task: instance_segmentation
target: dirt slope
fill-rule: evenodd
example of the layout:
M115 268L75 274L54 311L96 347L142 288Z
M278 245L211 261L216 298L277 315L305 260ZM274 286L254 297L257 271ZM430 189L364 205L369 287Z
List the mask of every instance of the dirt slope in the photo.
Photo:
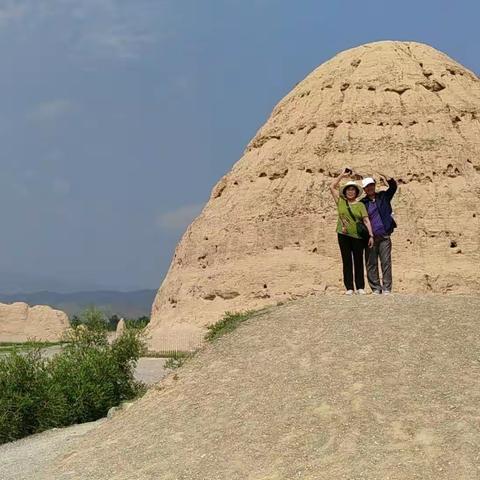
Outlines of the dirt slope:
M234 332L208 347L178 371L176 381L172 376L132 407L83 437L66 455L62 454L48 471L39 472L38 478L48 479L109 480L152 479L172 480L389 479L480 479L480 328L480 296L394 296L387 297L318 297L291 302L250 320Z

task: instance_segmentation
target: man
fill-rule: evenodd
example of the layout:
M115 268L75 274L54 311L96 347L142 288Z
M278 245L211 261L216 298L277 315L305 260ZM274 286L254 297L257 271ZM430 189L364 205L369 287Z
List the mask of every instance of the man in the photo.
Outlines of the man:
M397 189L397 182L392 178L387 179L386 175L380 174L381 179L388 185L388 189L384 191L376 191L376 183L374 179L370 177L363 179L362 186L366 195L362 200L366 207L370 220L374 237L374 244L372 248L365 250L368 282L374 294L391 294L392 288L391 241L390 236L396 226L392 213L391 201ZM378 261L379 257L381 266L383 281L383 285L380 283Z

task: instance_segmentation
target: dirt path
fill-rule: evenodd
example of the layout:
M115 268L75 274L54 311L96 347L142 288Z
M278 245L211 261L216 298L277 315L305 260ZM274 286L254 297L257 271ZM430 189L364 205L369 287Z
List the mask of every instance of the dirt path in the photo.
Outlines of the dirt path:
M6 444L0 446L0 480L37 480L38 476L38 472L43 470L54 461L57 457L65 454L77 440L91 430L102 424L107 419L103 419L96 422L92 422L60 429L55 429L35 435L26 438L18 441Z
M322 480L326 479L411 480L470 480L480 477L480 426L478 408L480 397L480 332L479 326L480 297L438 296L421 297L393 295L389 297L316 297L286 304L248 321L232 333L205 349L132 406L60 450L53 463L38 470L36 480L226 480Z

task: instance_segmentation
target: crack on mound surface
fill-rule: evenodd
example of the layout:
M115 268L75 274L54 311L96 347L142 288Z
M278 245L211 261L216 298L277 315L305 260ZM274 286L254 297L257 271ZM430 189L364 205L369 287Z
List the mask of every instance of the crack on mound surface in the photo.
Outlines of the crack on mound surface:
M223 193L227 186L225 182L222 182L216 187L213 193L213 198L216 199L221 197Z
M214 290L216 291L209 292L204 294L201 298L211 301L218 297L224 300L229 300L237 297L241 294L237 291L224 291Z
M437 93L445 89L446 88L443 84L436 80L433 80L429 82L420 82L420 86L421 85L426 89L432 92Z
M402 95L407 91L411 89L410 87L405 86L403 87L388 87L384 90L387 92L392 92L396 93L401 96Z
M281 139L281 135L262 135L253 140L252 144L247 148L247 152L253 149L260 148L266 143L270 140L279 140Z
M303 123L296 127L296 129L292 127L288 129L287 133L292 134L305 130L305 131L307 135L317 127L316 123L309 123L307 124Z
M239 296L241 294L237 291L217 291L216 293L218 297L223 298L221 299L227 300L235 298Z
M460 175L460 171L456 166L455 168L452 164L448 164L447 167L442 173L447 176L451 178L454 178Z
M457 75L462 76L468 75L470 77L466 71L462 69L457 66L453 65L448 65L447 67L446 65L446 70L450 75L455 76Z
M284 178L287 174L289 170L287 169L286 169L282 172L276 172L268 176L269 180L273 180L281 178Z
M397 181L400 184L404 185L408 184L412 182L417 182L421 184L433 183L432 177L440 176L452 178L459 177L461 173L458 167L454 167L452 164L448 164L446 168L439 172L435 171L424 173L425 172L417 173L409 172L405 175L398 176Z
M451 117L451 121L453 126L458 133L462 136L459 124L460 121L461 123L461 118L457 115L453 117Z
M203 299L211 301L215 299L216 298L216 294L212 293L207 293L202 296Z

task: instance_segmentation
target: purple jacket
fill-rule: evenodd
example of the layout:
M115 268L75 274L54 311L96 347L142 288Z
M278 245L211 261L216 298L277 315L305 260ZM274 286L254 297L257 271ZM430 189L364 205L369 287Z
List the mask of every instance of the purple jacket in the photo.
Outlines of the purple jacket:
M381 218L386 231L389 236L397 226L392 216L392 212L391 201L397 189L397 183L393 178L388 180L388 189L384 191L380 191L376 192L376 199L377 207L378 211ZM361 201L364 203L368 212L368 207L370 200L366 195Z

